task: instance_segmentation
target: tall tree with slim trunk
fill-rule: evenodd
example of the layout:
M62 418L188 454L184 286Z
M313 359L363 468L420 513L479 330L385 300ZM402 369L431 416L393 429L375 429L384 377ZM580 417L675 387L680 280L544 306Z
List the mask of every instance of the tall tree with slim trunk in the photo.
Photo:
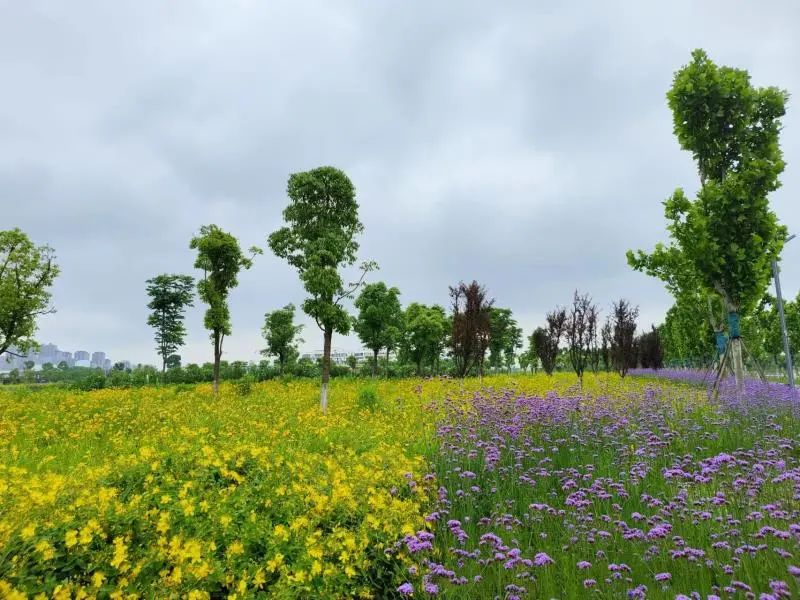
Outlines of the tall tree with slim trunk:
M354 264L359 246L355 237L364 230L359 218L354 186L345 173L333 167L328 166L290 175L287 188L289 203L283 212L285 226L270 234L268 241L273 252L298 270L302 283L309 296L302 304L302 308L317 324L324 334L320 405L324 414L327 410L327 395L330 372L332 337L334 332L345 335L350 331L351 319L341 303L346 299L350 299L362 283L366 273L376 268L374 261L361 264L361 277L355 282L345 287L340 271L341 268Z
M588 294L579 294L576 289L573 298L573 303L568 312L565 327L565 335L568 347L569 360L582 386L584 372L590 361L597 334L598 312L597 306L593 304Z
M486 289L475 281L470 284L460 283L449 288L452 302L452 330L450 342L457 375L461 377L466 376L474 367L482 375L485 355L489 345L491 330L491 309L494 301L488 297Z
M268 347L260 352L265 356L275 356L278 360L280 373L283 374L290 359L298 354L297 344L304 341L298 337L304 325L295 325L294 321L295 311L295 306L290 303L282 308L265 315L265 323L262 329L262 334Z
M353 328L366 348L370 349L373 353L373 360L372 373L373 377L377 376L378 360L378 355L381 349L393 346L402 321L402 310L399 299L400 291L395 287L389 288L382 282L364 285L354 304L359 313L353 320Z
M37 345L32 336L36 330L38 317L56 311L50 304L51 295L49 289L59 272L53 249L48 246L35 246L24 232L17 228L0 232L0 358L5 354L21 355Z
M537 328L530 337L530 345L535 355L541 363L542 367L548 375L552 375L556 365L559 349L559 345L564 332L567 319L566 309L559 307L554 310L547 313L546 318L546 328Z
M505 365L509 368L513 362L515 351L521 344L521 331L518 327L510 309L505 308L491 307L490 313L489 366L496 370Z
M214 352L213 375L213 388L216 396L219 386L220 364L224 339L231 334L231 328L228 298L230 290L238 285L238 275L242 269L250 269L253 255L262 253L258 247L250 247L250 258L243 253L236 238L213 224L201 227L199 235L191 239L190 248L198 251L194 266L203 271L203 277L198 282L198 295L208 306L204 319L205 328L209 330Z
M700 189L695 199L689 199L680 188L665 203L665 215L670 223L668 228L675 247L697 275L702 287L720 294L727 308L731 355L738 391L743 386L744 373L739 318L740 312L747 313L763 296L771 276L771 262L778 256L786 236L786 229L779 225L775 214L769 207L768 194L779 187L779 176L784 167L779 141L781 118L785 113L786 92L775 87L755 88L745 70L716 66L702 50L694 50L691 62L677 72L667 98L673 114L674 131L682 148L691 152L697 163L700 180Z
M190 275L161 274L146 281L147 286L146 291L151 300L147 307L152 311L147 320L147 324L155 329L156 349L162 361L162 380L166 372L169 357L173 354L184 344L186 333L184 322L185 308L192 305L194 280Z
M612 326L612 338L611 351L612 361L617 372L624 378L636 357L635 333L636 329L636 320L638 316L638 307L634 307L624 298L612 304L611 322Z

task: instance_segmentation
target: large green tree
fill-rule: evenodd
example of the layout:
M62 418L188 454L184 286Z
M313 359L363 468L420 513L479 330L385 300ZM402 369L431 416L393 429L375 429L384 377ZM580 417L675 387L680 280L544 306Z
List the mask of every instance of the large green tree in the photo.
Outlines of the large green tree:
M208 306L204 319L204 326L209 330L214 352L213 375L214 394L218 394L220 371L220 364L224 339L231 334L231 326L228 299L230 290L238 285L238 275L242 269L250 269L253 256L262 252L258 247L251 247L249 251L252 256L246 256L235 237L212 224L201 227L199 235L191 239L190 248L198 251L194 266L203 271L203 277L198 282L198 295Z
M778 256L787 232L769 206L768 194L779 187L778 175L783 171L784 163L778 141L787 93L775 87L759 88L753 87L745 70L716 66L701 49L692 53L692 61L677 72L667 98L673 114L674 131L682 148L691 152L697 164L701 185L696 198L691 199L679 188L664 204L672 244L667 251L677 252L680 259L688 264L703 289L716 292L723 298L728 312L731 352L737 385L740 390L744 375L738 313L750 311L763 295L771 275L771 261Z
M289 203L283 212L285 226L270 234L268 241L273 252L298 270L301 281L308 295L301 307L317 324L323 333L323 357L320 402L323 413L327 411L327 391L330 374L332 336L334 332L345 335L349 332L351 321L341 302L350 299L361 284L366 273L375 268L375 263L368 262L361 265L361 277L354 283L345 286L340 269L355 263L359 246L355 237L364 230L359 218L354 186L345 173L333 167L327 166L290 175L287 188Z
M162 274L146 281L146 291L151 300L147 307L152 311L147 320L147 324L154 328L155 334L156 349L162 361L162 379L166 371L169 357L177 351L185 342L186 330L184 324L185 309L192 305L194 280L190 275Z
M383 281L365 285L356 299L354 304L359 313L353 320L353 328L359 337L364 346L373 352L373 360L372 373L373 377L377 374L378 362L378 355L381 349L389 349L396 344L401 330L403 314L399 299L400 291L395 287L388 288Z
M291 303L279 309L265 315L265 323L262 329L262 334L267 344L267 348L261 351L261 355L277 357L280 373L283 374L287 365L298 355L297 344L303 340L298 337L304 326L294 324L295 312L295 306Z
M404 359L411 360L416 366L417 374L421 376L423 364L428 363L433 370L444 348L449 324L444 308L438 305L429 306L418 303L410 303L404 311L404 327L401 345L401 353Z
M505 308L491 307L490 315L489 364L495 371L504 366L510 369L513 365L516 349L522 346L522 332L513 316L511 309Z
M23 353L36 346L33 335L37 327L37 317L54 312L54 308L50 304L51 295L49 290L60 270L55 262L54 250L48 246L35 246L24 232L17 228L0 232L0 355Z

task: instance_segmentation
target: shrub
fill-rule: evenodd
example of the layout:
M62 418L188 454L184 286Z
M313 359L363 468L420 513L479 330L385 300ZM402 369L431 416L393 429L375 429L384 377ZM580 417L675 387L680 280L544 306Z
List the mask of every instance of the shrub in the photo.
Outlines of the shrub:
M252 390L252 384L253 382L251 376L245 376L235 382L234 386L235 394L240 397L245 397L251 394Z
M365 386L360 389L357 396L357 406L362 409L368 409L373 411L377 408L379 401L379 397L376 390L373 386Z

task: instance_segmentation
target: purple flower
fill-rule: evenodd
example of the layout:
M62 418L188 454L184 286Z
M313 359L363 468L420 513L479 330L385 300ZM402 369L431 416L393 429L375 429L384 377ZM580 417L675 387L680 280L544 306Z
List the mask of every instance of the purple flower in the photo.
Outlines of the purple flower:
M425 592L432 595L438 594L439 590L439 586L431 582L427 582L424 586Z
M591 568L593 564L587 561L579 561L577 564L577 568L582 570Z
M544 566L550 564L554 564L555 562L550 556L543 552L538 552L535 556L533 561L535 566Z
M659 573L655 575L655 580L659 582L669 581L672 577L671 573L665 572L661 573Z
M405 596L409 596L413 594L413 587L411 583L406 582L400 585L397 590L401 595Z

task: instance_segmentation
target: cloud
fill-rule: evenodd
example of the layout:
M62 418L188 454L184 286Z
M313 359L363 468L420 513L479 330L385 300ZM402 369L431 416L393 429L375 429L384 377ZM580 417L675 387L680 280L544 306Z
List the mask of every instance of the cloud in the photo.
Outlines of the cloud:
M673 72L688 60L691 49L703 46L717 62L748 68L758 85L779 85L798 95L800 6L788 0L766 8L742 1L697 3L686 0L663 5L582 2L566 6L513 2L495 6L477 2L397 3L252 2L6 3L0 11L0 75L5 87L0 109L0 198L4 227L20 226L38 242L55 246L63 271L53 290L59 313L42 319L38 338L71 349L105 350L112 358L155 363L151 331L146 327L144 280L160 272L193 273L189 240L202 224L214 222L238 236L244 246L266 245L266 236L281 224L287 174L329 163L344 169L355 182L365 229L360 253L382 265L375 276L401 288L403 301L447 302L447 286L461 279L485 282L499 305L512 307L528 334L554 305L567 303L575 287L592 294L604 307L621 295L640 305L642 326L661 320L670 300L659 283L628 269L623 253L667 239L661 203L678 185L694 191L698 183L691 157L676 144L665 97ZM295 272L267 252L232 292L233 336L226 342L228 358L257 359L263 313L304 297ZM791 102L781 138L788 165L772 204L790 230L800 231L800 215L793 201L800 192L800 117ZM189 312L185 360L206 361L211 354L199 304ZM785 252L783 285L791 296L800 288L800 245ZM308 350L322 346L312 324L304 334ZM355 338L337 338L337 347L357 348Z

